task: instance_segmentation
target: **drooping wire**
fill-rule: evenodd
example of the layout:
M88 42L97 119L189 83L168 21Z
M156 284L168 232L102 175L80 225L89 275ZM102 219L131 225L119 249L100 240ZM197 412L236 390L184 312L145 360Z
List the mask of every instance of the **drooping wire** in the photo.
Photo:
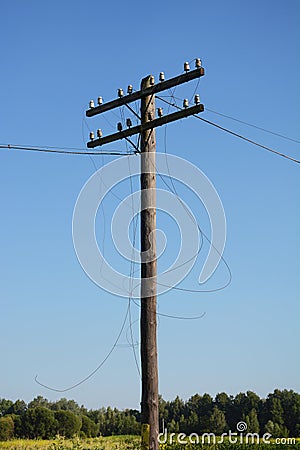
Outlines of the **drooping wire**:
M85 382L89 379L97 372L98 372L108 359L116 348L122 334L128 317L129 311L129 301L128 304L124 319L121 326L120 330L114 343L109 351L103 360L99 363L97 367L84 378L78 382L64 389L58 389L50 386L43 383L38 380L38 375L35 376L35 382L41 386L47 389L55 392L59 392L61 393L69 391L79 386Z
M202 229L200 228L198 223L195 223L200 233L202 239L200 247L196 255L194 255L192 259L199 254L202 248L203 244L203 235L205 238L219 255L224 264L228 271L229 275L228 282L224 285L218 288L206 290L194 290L185 288L181 288L165 285L157 282L157 284L162 286L179 290L186 292L214 292L225 289L231 282L232 278L232 274L230 268L228 264L224 258L215 247L204 233ZM167 168L169 177L172 187L170 187L163 177L159 173L156 167L153 167L158 175L171 192L174 194L188 214L191 218L194 223L195 221L193 215L192 217L189 210L188 210L178 194L169 170L168 162L166 159ZM178 109L183 109L176 105L175 96L175 92L177 85L171 91L171 96L174 100L174 103L169 102L159 96L155 96L166 103L170 106L174 106ZM175 267L173 269L169 269L173 271L187 263L191 260L186 261L179 266ZM165 149L166 157L167 159L166 144L166 126L165 128ZM195 90L196 91L198 87L198 82Z
M135 265L134 258L134 250L136 242L137 223L137 219L134 215L133 191L133 183L131 169L130 165L130 161L128 158L128 165L130 185L131 201L131 205L133 221L133 235L132 244L133 248L132 251L132 255L130 263L130 271L129 275L130 281L130 288L131 292L129 294L129 324L131 340L131 345L134 359L136 368L140 378L141 378L141 373L135 349L133 334L132 324L131 311L132 292L133 286L133 281L134 263ZM121 107L121 113L124 116L124 111ZM123 116L124 122L125 118ZM127 142L126 145L127 147Z
M195 316L181 316L169 314L158 312L156 312L156 315L159 316L177 320L198 320L204 317L206 313L207 312L202 313L201 315ZM134 299L132 299L133 303L138 307L141 308L140 304Z
M113 345L103 360L99 363L97 367L84 378L77 383L64 389L55 388L40 382L38 379L38 374L35 378L35 382L41 386L49 390L57 392L61 392L61 393L69 391L79 386L85 382L98 372L112 354L114 350L117 346L125 326L127 319L130 314L130 299L128 305L125 316L121 328ZM90 156L91 161L97 173L98 169L92 157ZM105 224L105 214L103 210L103 220ZM103 236L103 241L105 238L105 233ZM104 252L104 242L103 244L103 254ZM99 182L102 182L101 178ZM83 132L83 127L82 130Z
M229 275L228 282L224 285L218 288L207 290L193 290L185 288L173 287L173 289L182 291L187 292L205 292L207 293L219 291L224 289L230 285L232 279L232 275L231 270L228 264L224 258L215 247L210 240L203 231L195 220L186 206L179 196L173 181L170 171L167 158L167 137L166 133L167 127L165 127L165 143L164 150L166 157L166 164L168 172L168 177L170 181L172 187L169 186L164 179L159 173L155 166L155 169L161 179L167 187L176 197L179 202L191 219L194 222L198 229L202 240L199 248L197 254L193 256L190 260L186 261L178 266L174 268L169 270L169 272L175 270L180 267L187 263L200 253L203 245L203 235L207 241L214 249L219 255L224 264L228 271ZM156 283L164 287L172 288L172 286L164 285L166 284ZM173 106L172 104L168 106Z
M176 197L191 219L196 225L200 233L201 239L201 243L199 248L196 254L192 258L168 271L173 271L186 264L196 256L200 253L203 245L203 236L219 255L224 264L228 271L229 277L228 282L224 285L218 288L206 290L192 289L183 288L175 287L163 284L157 282L157 285L182 291L187 292L195 293L202 292L209 293L218 291L224 289L230 285L232 279L232 275L231 270L228 264L224 258L215 247L210 240L203 231L195 220L186 206L178 194L171 175L167 159L166 137L167 135L167 124L165 127L165 140L164 151L166 155L166 164L168 172L168 177L172 186L171 188L168 184L158 171L156 167L153 167L160 178L167 187ZM177 86L175 86L172 92L171 89L171 96L174 100L173 104L158 96L156 97L169 105L169 107L174 106L178 109L183 109L176 105L175 96L175 91ZM198 89L198 83L197 85L195 91Z

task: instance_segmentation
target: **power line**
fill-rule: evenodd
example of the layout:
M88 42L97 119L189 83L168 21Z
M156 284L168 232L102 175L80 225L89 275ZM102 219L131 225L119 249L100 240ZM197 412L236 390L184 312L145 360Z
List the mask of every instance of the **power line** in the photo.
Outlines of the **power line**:
M76 150L73 149L67 150L69 148L60 148L50 147L44 146L46 147L32 146L26 146L7 144L0 144L0 149L9 149L27 151L41 152L46 153L66 154L73 155L83 155L87 156L91 155L98 156L104 155L119 156L126 156L131 155L137 152L128 153L116 151L106 152L101 151L97 151L91 152L84 149Z
M269 147L263 145L259 143L240 134L228 129L209 120L205 119L201 117L196 114L192 115L198 119L203 121L211 125L245 141L264 149L277 155L290 160L296 163L300 163L300 160L298 160L290 156L273 149ZM182 108L181 108L175 104L172 103L166 100L162 97L161 96L157 96L157 98L166 103L180 110L184 109Z
M194 115L194 117L207 123L232 135L252 144L264 149L277 155L292 161L296 163L300 163L300 160L298 160L290 156L275 150L269 147L263 145L259 143L240 134L236 133L232 131L213 122L203 118L197 115Z
M206 106L205 110L220 116L230 119L243 124L254 128L265 132L282 138L296 143L300 143L300 141L285 135L267 129L250 123L222 113L216 111L208 108Z
M300 143L300 141L289 136L285 135L279 133L254 124L250 123L229 115L210 109L205 106L205 111L211 112L212 113L229 119L248 126L259 130L279 137L296 143ZM160 100L165 101L162 99L170 97L174 100L174 104L170 103L169 102L170 106L172 106L177 107L176 100L178 100L182 101L183 100L179 97L175 97L173 92L172 94L171 92L170 96L161 96ZM193 95L190 99L189 102L191 103L195 93L196 93L199 83L199 79ZM176 86L173 90L175 91Z
M114 350L117 346L123 331L129 314L130 302L128 302L128 304L124 319L119 332L115 341L111 348L105 357L91 373L81 380L75 384L67 388L63 389L59 389L51 387L42 383L38 380L38 375L36 375L35 380L36 383L45 388L52 391L63 393L73 389L77 387L85 382L93 376L105 363L113 352Z

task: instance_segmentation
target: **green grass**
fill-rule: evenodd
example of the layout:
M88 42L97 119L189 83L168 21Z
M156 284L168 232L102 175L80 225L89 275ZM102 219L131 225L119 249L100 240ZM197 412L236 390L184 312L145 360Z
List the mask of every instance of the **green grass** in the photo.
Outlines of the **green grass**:
M113 436L109 437L102 437L91 439L78 439L80 438L68 439L60 438L53 440L13 440L5 442L0 442L0 449L15 450L140 450L140 438L137 436ZM276 444L274 441L269 444L230 444L228 441L221 444L194 444L188 443L183 445L178 443L168 444L164 444L160 446L160 450L236 450L286 450L295 449L300 450L300 442L298 438L296 444L289 445L285 444Z
M140 440L139 436L111 436L109 437L102 437L90 439L81 439L77 438L71 439L58 438L54 440L27 440L23 439L0 442L0 449L15 450L134 450L139 448Z

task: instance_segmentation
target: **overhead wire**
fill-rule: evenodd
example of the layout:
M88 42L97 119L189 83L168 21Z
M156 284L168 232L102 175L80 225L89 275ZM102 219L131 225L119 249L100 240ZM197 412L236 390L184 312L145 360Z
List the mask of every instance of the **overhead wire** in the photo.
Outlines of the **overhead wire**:
M209 108L205 107L205 111L211 112L212 113L229 119L248 126L259 130L276 136L285 139L296 143L300 143L300 141L296 139L290 137L273 131L256 125L250 123L226 114L218 112Z
M292 161L296 163L300 163L300 160L298 160L288 155L266 146L259 143L240 134L228 129L213 122L203 118L197 115L194 115L194 117L217 128L228 133L245 141L268 151L279 156Z
M136 154L136 152L128 153L117 151L103 152L105 151L86 151L86 149L80 149L80 151L74 150L65 150L64 148L52 147L29 146L25 146L9 144L0 144L0 149L17 150L26 151L30 151L46 153L62 154L71 155L80 155L87 156L91 155L96 156L106 155L113 156L127 156Z
M128 162L129 180L130 186L131 202L131 206L133 222L133 235L132 250L132 254L130 262L130 270L129 274L130 284L129 286L130 290L128 299L129 303L129 317L128 315L130 332L131 342L131 346L135 364L139 376L141 379L141 373L135 349L133 333L132 325L131 308L132 297L133 281L134 263L135 265L134 256L134 251L136 239L137 223L137 219L135 215L133 199L133 183L130 162L129 157L127 161ZM120 110L121 119L125 123L124 107L121 107ZM128 152L127 146L127 142L125 142L126 148Z
M215 127L232 135L252 144L278 155L279 156L287 159L292 161L296 163L300 163L300 160L297 160L297 159L266 146L257 142L231 130L204 118L196 114L192 116ZM175 104L173 104L164 98L160 96L157 96L160 100L180 110L184 109L180 107Z
M69 391L79 386L85 382L93 376L105 363L113 352L117 346L126 324L127 319L129 312L129 301L128 304L124 319L122 323L121 327L116 339L111 348L103 360L99 363L97 367L84 378L82 379L78 382L66 388L62 389L55 388L50 386L43 383L38 380L38 375L35 376L35 382L41 386L47 389L55 392L59 392L61 393Z
M109 351L103 360L98 364L96 368L85 377L78 382L66 388L62 389L55 388L50 386L43 383L38 380L38 375L35 376L35 382L41 386L49 390L62 393L69 391L79 386L84 383L92 377L95 373L99 371L100 369L105 363L111 355L117 346L125 326L127 319L131 313L130 310L130 299L128 305L124 319L120 330L114 343ZM98 173L98 169L92 157L90 156L91 161L95 169L96 173ZM104 245L105 233L103 236L103 253L104 251ZM103 210L103 214L104 226L105 224L105 214ZM84 153L90 155L91 152ZM128 156L128 153L125 154ZM100 180L102 182L101 177ZM83 133L83 127L82 130Z
M205 111L221 116L242 124L259 130L272 135L288 140L295 143L300 143L300 141L296 139L291 137L268 129L245 121L232 116L233 115L229 115L216 111L205 106ZM183 99L179 97L176 97L172 94L168 96L166 95L157 96L160 100L164 101L163 99L167 98L172 97L174 101L174 103L169 105L177 108L178 106L176 102L176 100L178 100L182 101ZM191 96L190 101L191 102L194 96L195 95ZM198 78L198 82L197 85L198 87L200 81ZM196 93L197 89L197 87L194 92L194 94Z
M139 368L134 348L135 346L133 340L132 326L130 304L132 300L138 306L140 306L133 298L129 297L127 310L119 333L112 347L106 356L89 375L77 383L65 389L59 389L53 388L42 383L38 380L38 376L35 377L35 381L42 386L53 391L60 392L64 392L73 389L86 381L94 375L103 365L109 357L117 345L125 326L125 324L128 316L129 318L131 337L131 344L135 357L136 364L139 372ZM45 147L33 146L26 146L6 144L1 144L0 148L20 150L37 151L51 153L69 154L94 156L105 155L129 156L130 152L125 153L113 151L109 152L91 152L84 149L62 148L43 146ZM299 163L300 161L287 155L265 146L254 141L217 124L201 117L197 115L193 116L201 120L222 130L246 141L278 155L293 161ZM209 111L261 130L295 142L300 142L296 140L245 122L215 111L207 109ZM171 288L186 292L214 292L218 290L223 289L231 282L231 272L229 267L224 258L220 255L230 273L230 280L225 286L217 289L209 290L196 290L170 286ZM165 317L186 320L192 320L203 317L205 313L200 316L192 317L185 317L166 314L157 312L156 314ZM178 199L182 205L182 203L169 172L169 178L171 182L173 189L166 183L165 183ZM171 97L174 101L174 105L162 98L157 96L159 99L178 109L183 109L176 105L175 96L175 88L173 93L171 90ZM130 277L132 280L134 269L134 264L131 260ZM200 233L212 244L197 224ZM132 194L132 179L130 175L131 192ZM135 242L135 237L136 229L132 240ZM195 90L196 92L199 83L199 79ZM94 168L97 169L93 160ZM137 116L132 109L129 109ZM165 141L166 139L166 131L165 133ZM131 165L128 159L129 166ZM166 181L161 177L164 182ZM135 224L134 228L137 229Z
M185 210L196 225L200 233L202 239L201 244L199 248L197 253L190 259L168 271L173 271L182 266L186 264L196 256L200 253L203 245L203 235L209 243L219 255L224 264L227 269L229 274L229 278L227 283L221 287L207 290L181 288L167 285L157 282L157 284L162 286L186 292L208 292L206 293L214 292L225 289L231 282L232 278L232 274L230 268L228 264L224 258L215 247L203 231L195 220L186 206L182 201L178 193L174 184L172 176L171 176L167 158L166 140L167 126L165 128L165 146L166 162L168 173L168 177L173 188L171 188L158 171L156 167L155 168L157 173L167 187L176 197ZM175 96L175 91L177 86L174 86L173 92L171 89L171 96L174 100L174 105L166 101L170 107L175 105L177 109L181 109L176 105ZM194 92L198 89L198 82ZM157 96L159 99L161 97Z
M182 291L187 292L196 293L210 293L219 291L224 289L230 285L232 278L232 273L230 268L228 264L224 258L219 252L206 235L201 228L189 211L184 203L179 196L170 173L170 172L167 160L166 161L167 165L167 169L169 173L169 177L172 187L169 186L161 175L157 170L157 168L155 168L158 175L167 187L175 196L197 227L200 233L202 240L199 248L197 252L193 257L181 264L177 266L172 269L166 271L166 273L175 270L191 261L196 256L200 253L203 245L203 235L207 241L214 249L219 255L222 261L225 265L229 274L229 278L226 284L218 288L204 290L196 289L180 288L175 286L171 286L157 282L157 285ZM167 159L167 154L165 150L166 157Z

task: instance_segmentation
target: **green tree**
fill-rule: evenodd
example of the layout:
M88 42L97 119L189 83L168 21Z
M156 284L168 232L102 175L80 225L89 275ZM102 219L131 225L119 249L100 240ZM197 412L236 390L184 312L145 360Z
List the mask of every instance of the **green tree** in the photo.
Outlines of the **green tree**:
M271 420L272 420L274 424L277 423L281 427L284 423L284 412L281 403L280 398L274 396L270 398L270 404L269 404Z
M270 420L266 423L265 428L265 432L270 433L274 438L279 437L288 437L288 432L287 428L274 422Z
M81 428L80 430L84 436L89 438L97 436L99 428L97 424L88 417L86 415L82 415L81 418L82 423L81 424Z
M177 396L174 400L169 403L169 408L168 420L173 419L174 419L174 421L179 423L179 422L181 415L185 413L185 404L183 400Z
M299 427L300 423L300 395L294 391L286 389L282 391L275 390L274 393L280 400L282 406L283 412L283 419L284 425L289 431L291 436L298 436L297 431Z
M26 412L23 419L24 428L25 436L32 439L50 439L56 435L57 423L54 416L54 412L44 407L39 406L35 408L29 408Z
M265 432L271 434L273 437L274 435L274 425L273 421L269 420L268 421L265 426L264 428Z
M5 415L8 414L9 411L13 404L12 400L0 399L0 417Z
M9 409L8 412L10 414L14 414L21 415L25 414L27 410L27 406L25 402L22 400L16 400Z
M221 435L224 431L227 426L224 412L219 409L215 406L211 415L209 419L209 431L212 432L217 435Z
M24 436L24 430L23 417L25 416L15 415L17 414L12 414L8 416L5 417L11 417L12 421L13 419L14 427L14 437L19 438L23 438Z
M54 415L57 422L57 433L67 438L71 438L75 435L78 434L81 428L81 418L73 413L73 412L65 410L54 411Z
M170 423L168 425L168 432L173 433L178 433L180 432L179 427L179 426L178 422L173 419L172 419Z
M161 431L163 428L163 424L166 424L168 420L168 413L169 415L168 407L168 403L163 399L161 395L159 395L159 427Z
M212 413L213 409L213 400L211 396L209 394L205 393L201 398L198 415L199 415L200 433L209 432L210 430L210 417Z
M250 411L254 409L257 413L260 403L260 398L255 393L251 391L247 391L247 393L241 393L237 394L233 401L233 405L231 413L231 419L230 427L235 427L238 422L250 414Z
M260 431L260 427L258 419L256 410L253 408L249 413L248 415L244 416L243 416L245 421L247 425L247 432L252 433L258 433L258 435Z
M9 440L13 437L14 431L14 423L11 417L1 417L0 420L0 441L4 441Z
M80 414L81 410L81 409L78 404L73 400L69 400L65 398L61 398L60 400L51 404L51 409L55 411L63 410L70 411L77 414Z
M28 408L33 408L41 406L42 407L50 408L50 404L48 400L45 398L41 396L38 396L32 400L28 405Z
M229 413L232 402L232 397L228 396L225 392L220 392L222 393L218 393L215 398L215 404L218 408L220 410L226 415Z

